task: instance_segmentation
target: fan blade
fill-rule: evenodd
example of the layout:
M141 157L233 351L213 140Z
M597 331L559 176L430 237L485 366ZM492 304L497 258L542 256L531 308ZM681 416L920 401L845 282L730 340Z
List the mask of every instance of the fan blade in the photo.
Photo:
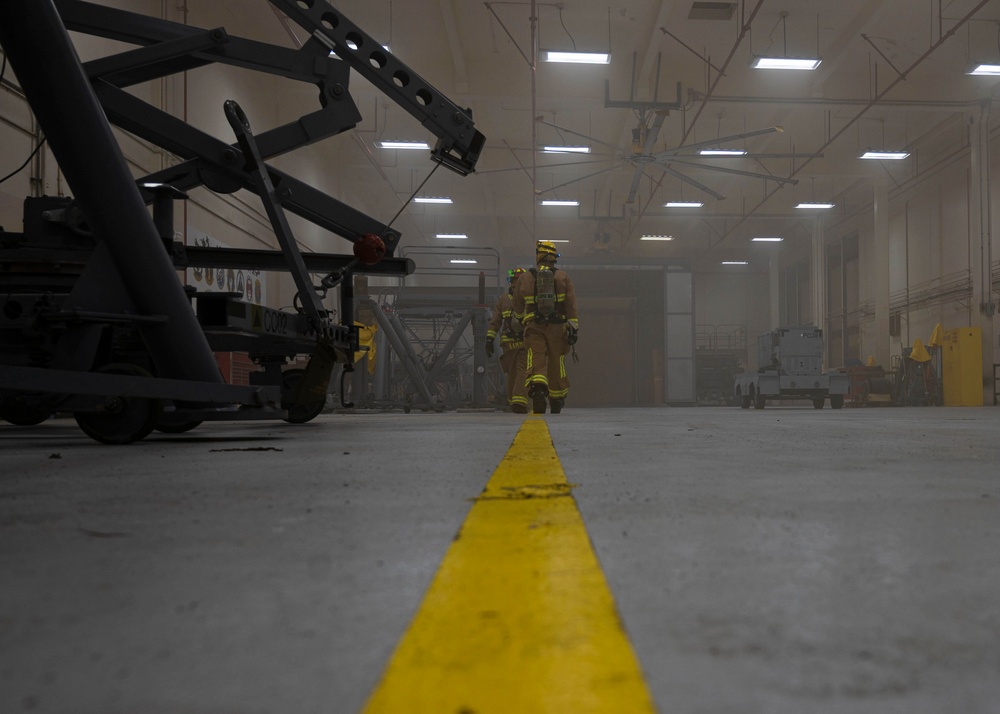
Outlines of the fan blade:
M718 138L713 140L705 141L665 150L656 154L657 158L675 155L680 151L696 149L706 147L713 147L729 141L748 138L755 136L779 132L783 132L783 127L777 126L767 128L739 134Z
M536 119L536 123L552 127L559 131L586 139L594 143L605 146L617 151L618 147L585 134L581 133L542 119Z
M535 190L536 195L541 195L586 179L611 171L621 168L625 164L620 164L618 165L607 168L579 177L558 185L542 190Z
M670 174L689 184L698 188L719 200L723 200L727 197L711 189L703 184L668 166L664 166L657 164L658 168L665 172Z
M537 168L541 170L546 170L551 168L574 167L590 164L599 164L606 163L608 159L599 159L597 160L573 162L554 164L538 165ZM518 171L523 170L523 167L509 167L496 169L476 170L476 175L514 171Z
M678 164L686 166L695 167L710 171L725 173L774 181L780 184L789 183L793 185L799 183L799 179L786 178L772 175L721 167L714 166L673 158L668 162L671 164Z
M644 165L640 164L636 166L629 192L625 203L630 204L634 202L636 197L640 180L644 173Z

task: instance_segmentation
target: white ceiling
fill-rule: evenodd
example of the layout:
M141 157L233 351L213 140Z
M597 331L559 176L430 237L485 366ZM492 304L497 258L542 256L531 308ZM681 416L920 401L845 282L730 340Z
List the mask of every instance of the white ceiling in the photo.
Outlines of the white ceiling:
M743 0L728 20L691 19L693 0L586 0L539 3L462 0L340 0L332 4L453 101L473 110L476 126L488 139L475 175L463 178L440 168L421 192L453 197L451 206L409 206L396 226L404 232L403 245L434 245L436 232L466 232L468 247L493 247L510 260L529 254L533 238L569 240L560 248L565 256L608 255L690 259L697 270L714 270L723 259L749 259L752 269L764 269L773 251L788 251L808 240L816 215L793 207L802 200L831 201L838 205L822 219L831 222L870 208L871 181L883 178L900 187L934 161L968 144L968 119L997 90L997 79L962 74L972 59L1000 61L1000 1L988 0ZM434 139L407 113L356 75L350 89L365 118L356 130L359 141L339 141L336 168L366 190L365 212L388 221L433 167L426 153L377 149L376 139ZM727 141L726 148L743 148L756 157L705 159L688 150L659 162L634 154L633 131L653 126L663 122L646 155L777 126L783 131ZM283 44L293 41L266 0L227 0L231 32ZM594 66L538 63L532 71L532 6L536 12L535 30L540 48L612 51L611 64ZM752 54L821 55L823 63L813 73L749 69ZM869 148L908 149L912 157L900 162L859 161L860 149ZM548 143L588 143L594 148L590 156L544 154L538 148ZM664 201L679 198L706 202L696 211L663 208ZM539 198L576 199L580 208L539 207ZM674 241L652 243L638 240L644 233L672 234ZM761 235L785 237L782 244L751 244L750 238ZM655 104L676 105L679 82L681 106L658 115ZM627 201L637 174L635 199Z

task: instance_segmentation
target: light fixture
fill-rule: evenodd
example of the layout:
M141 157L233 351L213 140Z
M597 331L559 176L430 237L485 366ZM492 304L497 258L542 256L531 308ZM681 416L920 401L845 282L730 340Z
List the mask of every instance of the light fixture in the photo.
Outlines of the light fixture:
M437 204L452 204L453 202L450 197L433 197L425 196L423 197L417 197L413 198L414 203Z
M789 57L787 50L787 19L789 15L789 11L781 11L779 15L781 19L783 36L783 47L781 55L773 56L760 56L754 55L750 64L751 68L766 69L804 70L808 71L815 70L820 64L822 60L818 57ZM817 44L818 42L818 27L817 29Z
M781 237L753 237L751 242L782 242L784 239Z
M721 263L719 264L726 265L748 265L748 261L721 261Z
M464 240L468 239L467 234L461 233L438 233L435 237L439 239L445 239Z
M877 151L867 150L858 158L873 160L901 160L906 158L910 155L908 152L898 151Z
M539 205L546 206L579 206L579 201L573 200L555 200L552 199L548 200L542 200Z
M987 76L995 76L1000 75L1000 64L975 63L964 71L968 75Z
M673 236L665 235L644 235L640 237L640 240L647 241L673 241Z
M597 64L610 64L610 53L566 51L540 50L540 56L543 61L558 63Z
M456 264L477 264L477 260L473 259L451 259L449 263Z
M699 201L671 201L664 204L665 207L670 208L699 208L704 206L704 203Z
M591 151L591 147L587 146L559 145L549 145L543 147L543 152L548 153L576 153L589 154Z
M380 141L376 142L377 146L384 149L415 150L429 150L430 146L426 142L420 141L398 141L392 140L390 141Z
M811 71L817 69L822 60L818 58L771 57L755 56L749 65L753 68L764 69L774 69L797 70Z
M699 151L699 154L703 156L743 156L747 154L746 150L732 149L704 149Z
M753 55L750 66L757 69L798 70L810 71L815 70L820 64L822 60L818 57L794 57L788 56L787 47L787 19L789 15L788 11L781 11L780 15L783 35L783 47L781 55L769 56L763 56ZM818 42L818 27L817 29L817 44Z
M548 242L557 243L568 243L571 242L567 239L552 239Z
M802 202L796 205L796 209L828 209L832 208L836 205L832 203L814 202Z

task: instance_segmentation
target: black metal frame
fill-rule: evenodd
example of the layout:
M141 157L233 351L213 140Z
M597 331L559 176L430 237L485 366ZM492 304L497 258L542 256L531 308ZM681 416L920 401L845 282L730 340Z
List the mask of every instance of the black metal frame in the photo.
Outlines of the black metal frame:
M7 293L0 316L0 417L14 401L17 413L55 411L105 415L129 398L162 400L188 420L227 418L238 408L244 418L272 418L294 405L324 397L334 363L350 365L359 343L353 321L353 276L358 273L403 276L414 272L413 261L393 257L400 233L264 162L269 158L352 129L361 118L347 88L351 68L366 77L439 138L430 158L463 175L472 172L486 140L473 126L471 111L459 109L324 0L271 0L312 35L299 51L231 36L223 28L200 29L77 0L40 0L0 5L0 42L74 195L75 199L25 199L25 233L0 233L0 292ZM126 87L219 61L318 85L318 110L254 137L243 111L232 101L223 107L237 141L228 144L127 93ZM172 206L187 190L201 185L223 194L246 188L260 196L282 250L264 251L189 247L173 241ZM227 294L188 294L176 277L176 269L196 266L290 271L298 290L299 313L286 313L244 303ZM134 181L108 122L180 156L181 164ZM354 255L301 254L285 218L286 209L354 243ZM212 351L245 350L266 368L257 386L242 387L223 384ZM67 30L114 39L140 47L80 65ZM310 355L307 371L290 395L279 365L298 354ZM339 289L342 322L337 323L321 303L327 290ZM137 374L92 372L122 361L137 363ZM112 440L128 441L129 434L110 434ZM327 274L314 286L310 273Z

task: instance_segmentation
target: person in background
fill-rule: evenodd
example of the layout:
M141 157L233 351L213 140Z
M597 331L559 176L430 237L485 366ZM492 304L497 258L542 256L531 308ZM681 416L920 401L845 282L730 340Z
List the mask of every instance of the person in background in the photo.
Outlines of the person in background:
M525 383L526 375L526 352L523 339L523 331L520 321L512 314L513 292L518 279L527 271L520 267L508 269L508 289L499 295L493 308L487 334L486 352L488 356L493 357L495 348L495 338L499 333L501 350L500 363L506 377L506 388L507 400L512 412L523 414L528 412L527 388Z
M546 399L553 414L558 414L563 408L570 386L565 367L565 356L576 342L579 327L575 292L572 281L566 272L555 267L559 255L553 242L539 239L536 243L536 266L520 277L514 291L513 313L524 325L524 342L527 349L527 392L534 413L541 414L546 412Z

